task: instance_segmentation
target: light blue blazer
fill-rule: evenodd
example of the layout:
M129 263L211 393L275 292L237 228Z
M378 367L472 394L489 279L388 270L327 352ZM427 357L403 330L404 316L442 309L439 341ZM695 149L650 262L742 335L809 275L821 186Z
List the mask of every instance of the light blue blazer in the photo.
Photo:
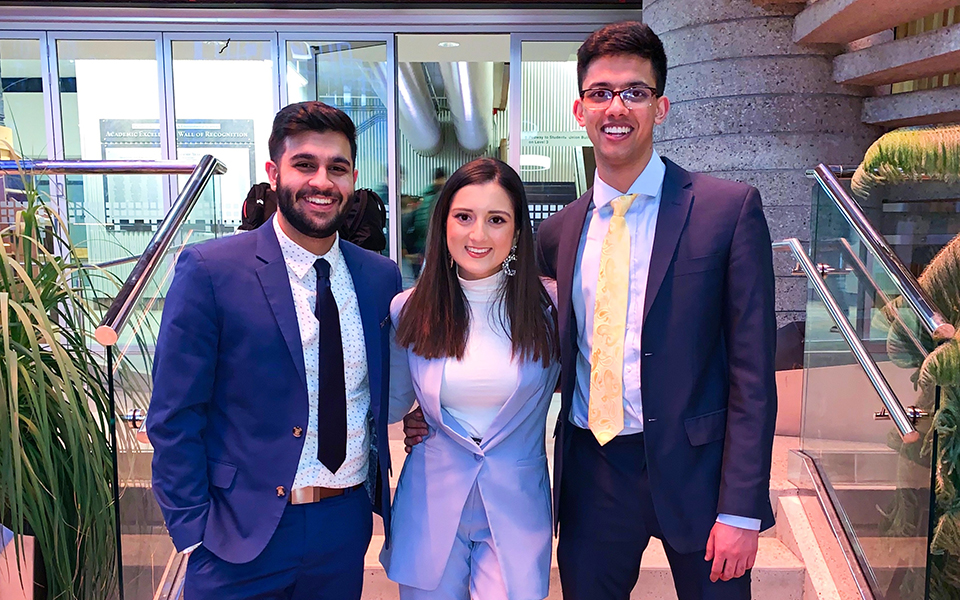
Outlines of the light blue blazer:
M425 441L415 446L404 462L394 500L390 544L385 546L379 557L390 579L404 585L430 590L437 588L452 548L464 505L474 484L478 484L510 600L540 600L548 595L552 529L551 496L545 449L545 416L559 376L559 364L555 362L544 368L540 362L526 361L520 365L518 386L496 416L480 445L476 444L457 421L440 406L439 395L445 359L425 359L392 342L389 422L399 421L418 399L431 432ZM392 299L391 315L394 325L411 289Z

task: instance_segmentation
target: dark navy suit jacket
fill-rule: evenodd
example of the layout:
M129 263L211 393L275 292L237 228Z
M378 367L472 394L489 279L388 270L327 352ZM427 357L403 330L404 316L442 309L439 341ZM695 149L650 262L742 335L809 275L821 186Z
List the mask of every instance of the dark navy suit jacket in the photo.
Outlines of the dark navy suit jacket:
M747 185L688 172L665 159L666 169L647 283L641 339L641 380L646 458L655 511L666 540L681 554L703 550L718 513L761 519L763 529L773 526L769 481L777 402L774 368L775 333L774 290L771 243L758 191ZM538 230L538 252L543 274L557 279L562 371L561 381L562 405L556 431L554 484L556 516L559 512L563 459L571 438L569 416L576 376L577 328L571 301L573 277L581 233L592 198L592 190L543 223Z
M300 331L284 259L271 221L254 231L187 247L179 258L175 276L166 297L154 364L154 388L147 419L148 434L153 447L153 488L176 548L180 551L198 542L227 562L244 563L258 557L272 536L288 501L305 437L294 435L294 427L307 429L308 403ZM374 445L367 489L389 530L389 456L386 431L388 402L390 301L401 288L400 274L395 262L341 240L339 245L356 290L365 340L371 398L370 425Z

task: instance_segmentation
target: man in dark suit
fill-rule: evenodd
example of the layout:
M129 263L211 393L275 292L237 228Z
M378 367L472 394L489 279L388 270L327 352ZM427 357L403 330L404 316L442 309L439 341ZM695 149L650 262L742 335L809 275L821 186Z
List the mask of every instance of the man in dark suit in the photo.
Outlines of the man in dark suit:
M387 419L389 304L401 287L399 270L392 261L339 239L337 231L356 180L356 136L353 122L341 111L316 101L284 107L274 120L267 173L279 199L277 215L255 231L188 247L180 256L175 277L166 298L155 358L154 389L146 428L154 448L153 488L177 550L190 553L184 593L186 599L299 598L360 599L364 556L372 534L371 504L389 526Z
M756 188L689 172L655 154L652 129L666 118L670 101L663 95L667 61L659 38L643 23L632 22L609 25L591 35L578 51L579 96L573 111L594 145L597 167L595 187L539 227L538 247L543 273L558 280L562 407L556 429L554 493L560 538L557 555L565 600L627 599L638 578L642 553L651 536L662 539L680 600L750 598L750 572L756 556L759 530L773 526L769 481L776 410L774 367L774 284L770 239Z

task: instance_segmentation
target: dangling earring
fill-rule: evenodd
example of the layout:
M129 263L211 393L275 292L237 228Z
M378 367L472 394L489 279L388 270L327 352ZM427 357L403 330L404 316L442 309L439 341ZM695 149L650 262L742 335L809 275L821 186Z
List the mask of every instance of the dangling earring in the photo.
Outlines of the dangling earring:
M453 269L455 264L454 259L448 249L448 253L449 265L450 269Z
M516 243L514 243L509 254L504 260L501 266L501 268L505 275L509 277L512 277L516 275L516 270L512 267L512 263L517 260L516 254Z

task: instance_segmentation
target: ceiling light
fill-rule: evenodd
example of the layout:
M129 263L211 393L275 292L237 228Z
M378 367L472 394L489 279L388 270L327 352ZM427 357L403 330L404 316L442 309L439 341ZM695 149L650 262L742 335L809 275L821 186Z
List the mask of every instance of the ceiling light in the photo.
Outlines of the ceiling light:
M551 159L549 156L533 154L524 154L520 156L520 171L540 171L549 170L551 167Z
M453 41L443 41L438 43L438 46L442 48L453 48L458 47L461 45L457 42Z

